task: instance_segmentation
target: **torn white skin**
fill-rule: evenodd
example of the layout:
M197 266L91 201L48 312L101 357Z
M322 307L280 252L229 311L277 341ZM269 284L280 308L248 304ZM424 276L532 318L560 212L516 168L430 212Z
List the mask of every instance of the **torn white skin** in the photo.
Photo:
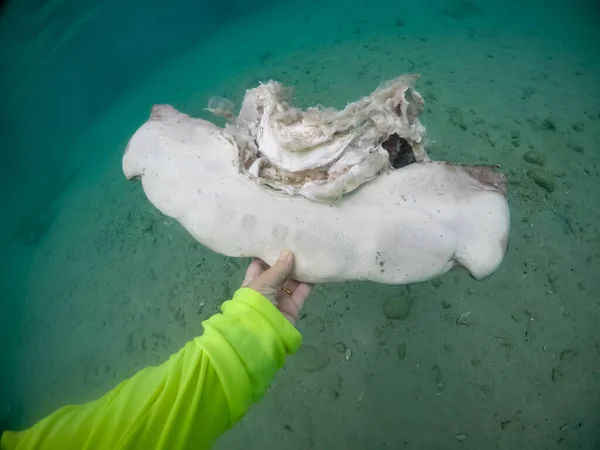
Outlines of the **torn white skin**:
M287 105L280 85L271 81L247 92L238 117L233 114L232 105L214 98L209 108L230 120L225 130L206 121L192 118L167 105L154 106L150 118L131 138L123 159L123 170L128 179L140 177L149 200L163 213L176 219L201 243L216 252L232 257L258 257L272 265L281 250L287 247L297 255L293 277L303 282L328 282L367 280L389 284L404 284L430 279L460 265L480 280L495 271L506 253L509 231L509 216L505 178L489 166L466 166L429 160L424 150L425 129L418 120L424 102L412 86L413 76L397 78L339 112L331 109L298 110Z
M273 80L247 91L237 119L233 113L233 103L224 99L212 98L207 109L230 120L226 132L234 138L239 150L238 167L241 173L268 187L289 195L301 195L316 201L335 201L392 167L389 144L391 140L399 138L417 162L428 161L423 145L425 129L418 119L424 104L422 97L414 90L415 74L396 78L382 85L370 95L348 105L341 112L331 108L311 108L305 111L290 106L287 101L292 92Z

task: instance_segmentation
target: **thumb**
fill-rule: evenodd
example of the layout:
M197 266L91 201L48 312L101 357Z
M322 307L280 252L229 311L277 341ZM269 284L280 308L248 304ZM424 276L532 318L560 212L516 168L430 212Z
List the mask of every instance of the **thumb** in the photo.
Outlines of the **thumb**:
M288 277L291 273L293 268L293 254L288 250L284 250L280 255L278 261L269 269L264 272L259 278L260 280L260 284L266 287L275 288L281 285Z

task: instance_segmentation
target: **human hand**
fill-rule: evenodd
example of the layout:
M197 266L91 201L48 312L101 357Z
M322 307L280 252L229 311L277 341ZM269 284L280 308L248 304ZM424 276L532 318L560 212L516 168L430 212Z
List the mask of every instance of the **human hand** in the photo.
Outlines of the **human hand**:
M271 267L259 259L254 259L248 268L242 286L255 290L271 301L290 322L294 325L298 320L304 304L312 289L312 285L295 281L287 278L292 272L294 260L293 255L290 251L283 251L277 262Z

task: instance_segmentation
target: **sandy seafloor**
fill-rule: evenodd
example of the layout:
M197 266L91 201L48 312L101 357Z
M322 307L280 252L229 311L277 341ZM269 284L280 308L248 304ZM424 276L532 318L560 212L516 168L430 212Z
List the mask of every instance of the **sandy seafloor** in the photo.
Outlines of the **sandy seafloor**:
M199 246L174 220L161 216L145 198L139 182L126 182L119 163L128 137L147 117L152 103L169 103L192 115L209 118L204 108L210 95L222 95L240 103L244 90L269 77L294 86L298 105L342 106L375 89L380 82L411 70L422 74L417 86L428 104L422 119L432 140L430 157L461 162L498 164L509 177L512 230L510 250L500 269L485 281L475 281L462 273L450 273L436 280L404 287L359 283L317 286L299 325L305 346L287 362L264 400L254 406L245 419L218 442L217 449L525 449L600 449L600 332L599 265L600 62L593 54L585 28L594 21L570 23L585 17L584 11L553 11L547 3L542 18L535 3L523 3L523 11L497 4L457 19L440 13L444 2L426 8L389 2L375 10L373 2L354 5L350 17L341 1L323 6L289 3L234 22L145 80L80 138L60 178L67 181L51 200L51 219L34 219L50 225L34 248L14 239L4 243L5 257L28 259L27 283L13 288L22 294L22 316L14 322L14 351L5 356L10 376L2 391L2 409L12 403L15 423L25 426L63 404L93 399L144 366L159 363L201 331L201 325L240 284L247 261L221 257ZM533 181L524 153L541 152L546 160L539 169L556 184L551 192ZM387 319L383 306L386 302L407 313L401 319ZM469 323L457 323L457 317L470 312Z

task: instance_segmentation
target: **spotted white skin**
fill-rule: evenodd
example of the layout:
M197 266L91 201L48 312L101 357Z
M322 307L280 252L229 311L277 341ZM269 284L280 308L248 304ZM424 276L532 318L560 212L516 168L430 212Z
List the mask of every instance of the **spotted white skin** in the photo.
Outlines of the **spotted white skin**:
M432 279L459 265L477 279L485 278L497 269L507 250L509 230L509 211L504 177L489 166L466 166L429 160L423 152L416 162L399 169L384 171L334 202L317 201L295 193L282 193L259 183L240 168L240 139L231 134L231 125L224 129L204 120L192 118L167 105L153 106L151 118L138 129L129 142L123 158L123 170L128 179L140 178L149 201L164 214L175 219L200 243L218 253L233 257L257 257L270 264L274 263L282 249L290 249L295 254L296 262L292 277L300 281L315 283L366 280L387 284L405 284Z

